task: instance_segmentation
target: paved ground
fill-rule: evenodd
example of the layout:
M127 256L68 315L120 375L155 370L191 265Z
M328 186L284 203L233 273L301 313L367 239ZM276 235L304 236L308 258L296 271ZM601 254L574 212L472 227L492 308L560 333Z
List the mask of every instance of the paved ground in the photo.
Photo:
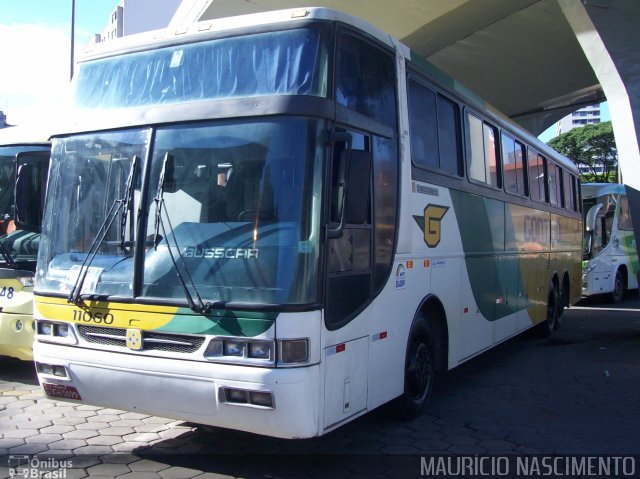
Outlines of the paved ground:
M9 458L15 471L30 474L56 471L59 477L183 478L234 477L331 477L335 479L357 477L420 477L420 456L431 454L640 454L640 301L635 295L613 309L607 304L588 303L568 311L562 328L552 340L540 339L528 332L447 373L437 385L427 413L412 422L402 423L389 419L384 411L375 411L319 439L290 441L207 427L138 414L53 401L42 397L32 364L0 359L0 477L9 477ZM23 464L31 458L31 470ZM34 468L33 457L42 462Z

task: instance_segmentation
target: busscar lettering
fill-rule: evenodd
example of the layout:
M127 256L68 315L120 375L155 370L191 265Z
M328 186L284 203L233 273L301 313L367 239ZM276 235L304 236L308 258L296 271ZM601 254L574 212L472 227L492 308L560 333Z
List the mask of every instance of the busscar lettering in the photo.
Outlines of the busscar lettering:
M181 253L184 258L220 259L258 259L259 255L259 249L239 248L231 248L215 247L211 248L193 247L188 246L182 249Z

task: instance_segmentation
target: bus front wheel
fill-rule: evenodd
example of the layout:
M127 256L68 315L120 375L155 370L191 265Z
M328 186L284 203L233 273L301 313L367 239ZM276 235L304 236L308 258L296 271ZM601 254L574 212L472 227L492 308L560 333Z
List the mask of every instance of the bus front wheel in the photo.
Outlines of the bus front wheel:
M609 301L614 304L622 301L626 287L622 272L617 269L614 281L614 287L613 291L609 293Z
M402 419L408 420L416 418L421 414L429 399L435 378L435 361L433 332L426 319L421 313L415 319L410 332L407 347L404 372L404 393L396 399L394 404L396 416Z

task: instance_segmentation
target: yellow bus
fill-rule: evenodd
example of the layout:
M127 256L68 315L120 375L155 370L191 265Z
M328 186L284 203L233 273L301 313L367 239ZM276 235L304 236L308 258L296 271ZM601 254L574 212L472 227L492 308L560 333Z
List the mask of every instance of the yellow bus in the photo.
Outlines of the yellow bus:
M414 418L426 407L436 372L447 370L535 325L548 335L559 325L563 309L580 296L582 221L577 167L416 56L407 47L364 21L332 10L311 8L272 12L195 24L185 32L160 32L97 46L79 65L73 83L72 123L52 137L52 159L36 280L37 333L34 350L39 379L47 396L285 438L318 437L391 400L400 416Z
M40 215L44 201L50 147L47 136L32 128L22 127L9 127L0 130L0 355L14 357L24 360L32 360L32 345L34 334L33 309L33 293L34 277L39 240ZM26 216L21 223L16 217L16 208L25 201L31 202L35 208L23 208L35 211L33 217Z

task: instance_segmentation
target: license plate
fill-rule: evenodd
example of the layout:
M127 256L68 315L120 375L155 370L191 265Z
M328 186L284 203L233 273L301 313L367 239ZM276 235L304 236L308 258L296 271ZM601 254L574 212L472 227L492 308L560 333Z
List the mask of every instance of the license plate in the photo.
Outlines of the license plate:
M45 392L48 396L60 398L64 399L81 400L81 397L76 388L72 386L46 383L43 383L43 388Z

